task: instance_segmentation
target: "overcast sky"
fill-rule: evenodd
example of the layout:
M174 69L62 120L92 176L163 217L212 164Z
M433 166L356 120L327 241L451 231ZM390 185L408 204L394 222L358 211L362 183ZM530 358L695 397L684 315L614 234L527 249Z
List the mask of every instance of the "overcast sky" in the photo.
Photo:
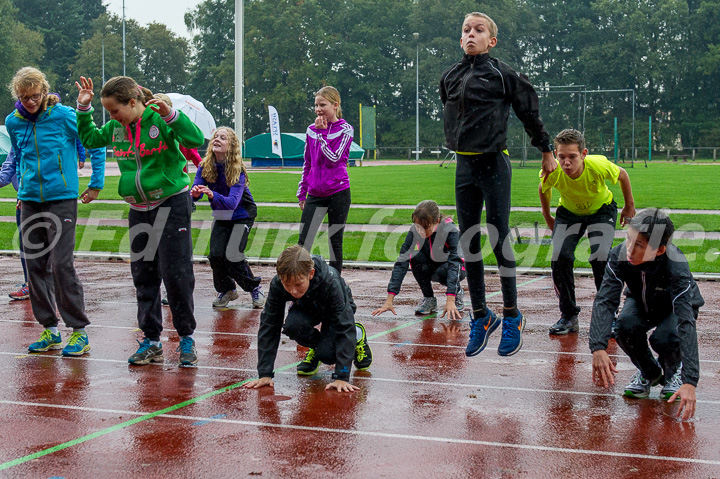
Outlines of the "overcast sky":
M203 0L124 0L125 8L125 15L126 19L133 19L144 26L152 22L163 23L172 31L178 35L190 39L190 35L187 30L184 23L184 17L185 13L192 9ZM122 17L123 0L108 0L106 3L108 7L108 11Z

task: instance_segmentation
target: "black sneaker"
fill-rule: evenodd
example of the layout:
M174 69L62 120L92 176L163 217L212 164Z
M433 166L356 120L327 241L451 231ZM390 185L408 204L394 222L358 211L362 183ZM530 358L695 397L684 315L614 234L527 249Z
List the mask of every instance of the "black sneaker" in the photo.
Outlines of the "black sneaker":
M151 344L149 339L145 338L142 342L138 341L139 347L135 353L129 357L128 362L135 365L145 365L151 362L163 362L164 360L162 346L155 346Z
M579 324L578 317L579 316L575 315L569 318L561 317L558 322L549 328L549 335L565 335L569 333L576 333L579 329Z
M372 352L367 340L365 328L361 323L355 323L356 327L360 328L362 335L358 340L356 346L356 352L354 360L354 364L357 370L366 370L372 365Z
M195 343L192 337L187 336L180 339L180 344L176 350L180 352L179 361L179 366L191 366L195 365L198 361L195 345Z
M315 356L315 350L311 347L306 354L305 358L303 359L297 367L297 374L305 376L311 376L316 375L319 369L319 365L320 361Z

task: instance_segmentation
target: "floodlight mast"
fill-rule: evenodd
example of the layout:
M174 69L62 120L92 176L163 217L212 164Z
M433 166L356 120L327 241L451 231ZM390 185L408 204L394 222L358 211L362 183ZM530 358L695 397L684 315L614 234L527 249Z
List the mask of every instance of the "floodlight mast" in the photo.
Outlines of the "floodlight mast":
M243 75L244 29L244 0L235 0L235 99L235 130L242 146L244 147L244 121Z

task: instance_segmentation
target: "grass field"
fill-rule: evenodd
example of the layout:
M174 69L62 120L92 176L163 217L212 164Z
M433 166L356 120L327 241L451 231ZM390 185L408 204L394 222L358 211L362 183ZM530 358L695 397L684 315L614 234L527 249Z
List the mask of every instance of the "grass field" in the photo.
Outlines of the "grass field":
M454 165L447 169L432 165L400 165L376 167L358 167L349 169L353 204L393 204L414 205L424 199L433 199L442 205L454 205ZM717 193L717 179L720 175L720 165L673 164L657 163L646 168L639 166L628 170L632 185L636 204L639 208L651 206L679 209L720 209L720 197ZM274 171L263 172L253 171L250 175L250 187L256 200L260 202L281 202L296 203L295 196L300 171L289 173ZM538 168L515 168L513 172L512 193L512 206L540 206L537 192ZM118 177L106 177L106 187L101 194L100 199L120 199L117 193ZM16 195L12 188L0 189L0 197L12 198ZM611 186L619 204L622 197L618 186ZM88 178L81 178L81 189L87 185Z
M354 204L395 204L408 206L396 209L352 208L348 220L352 224L368 224L409 225L413 205L423 199L433 198L443 205L454 205L454 164L447 169L432 165L398 165L349 169ZM680 209L720 209L720 195L715 194L716 182L720 169L713 165L657 163L646 169L639 164L629 171L637 209L649 206ZM252 171L250 187L257 202L288 202L288 207L260 207L257 221L298 223L301 213L294 200L300 172ZM346 260L371 261L394 261L404 234L346 232L344 254ZM127 227L111 227L77 226L77 250L128 252ZM247 252L249 256L276 257L284 247L297 242L297 233L289 230L254 230L251 234ZM720 242L707 240L678 241L685 252L692 255L691 264L693 271L720 272ZM538 169L534 167L513 169L512 206L540 206L537 195ZM677 214L672 216L678 230L699 231L720 231L720 215ZM518 267L549 266L550 247L543 245L515 244ZM79 217L127 219L128 205L94 203L89 205L79 204ZM512 212L510 226L531 227L536 221L544 228L543 216L535 212ZM16 229L14 223L0 223L0 249L16 249ZM193 237L196 245L195 254L206 255L210 230L194 230ZM119 199L117 192L118 177L108 177L100 199ZM211 220L210 207L201 200L193 220ZM587 245L582 243L578 253L578 267L587 267ZM315 243L317 252L327 255L327 238L321 233ZM14 216L14 204L0 202L0 216ZM491 252L486 246L483 254L487 264L496 264ZM14 191L9 187L0 190L0 197L14 197ZM622 205L622 196L617 186L611 186L618 202ZM81 189L87 184L87 178L81 180ZM454 210L446 210L447 214L454 216Z

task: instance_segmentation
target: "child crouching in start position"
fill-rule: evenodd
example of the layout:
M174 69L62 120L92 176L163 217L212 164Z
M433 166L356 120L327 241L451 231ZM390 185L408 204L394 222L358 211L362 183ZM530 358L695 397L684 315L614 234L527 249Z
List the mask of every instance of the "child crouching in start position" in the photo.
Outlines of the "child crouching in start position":
M647 398L653 385L664 384L659 396L672 404L678 397L682 400L676 415L684 420L694 417L696 398L696 388L699 377L699 364L696 325L699 310L704 301L692 276L685 256L670 240L675 228L670 218L656 208L648 208L630 220L626 242L612 249L602 284L594 302L591 321L589 342L593 357L593 374L605 388L614 383L613 374L618 372L606 351L611 332L612 322L625 286L626 299L617 321L616 341L638 369L625 389L624 396L637 398ZM653 332L648 341L647 332L654 328ZM656 359L650 347L659 355Z
M310 348L297 370L298 375L312 376L318 372L320 362L335 365L335 371L332 375L333 381L325 388L346 392L360 390L349 382L352 361L358 370L367 370L372 362L372 353L367 341L364 325L354 322L355 305L350 289L335 268L328 266L320 256L312 256L302 246L296 245L288 248L281 253L276 266L277 275L272 279L264 309L261 314L258 336L258 378L244 385L248 388L259 388L266 385L273 386L274 368L281 332L302 346ZM288 301L293 302L285 318L285 308Z
M464 294L461 282L466 276L463 261L459 253L459 233L449 217L442 215L436 202L432 200L424 200L417 205L412 215L413 224L400 250L400 254L394 266L388 288L388 295L384 305L370 313L375 316L389 310L396 314L393 304L395 297L399 292L409 266L423 294L423 298L415 310L415 314L426 315L437 312L437 303L432 286L432 280L447 287L445 307L441 317L447 315L449 319L461 319L464 306Z

